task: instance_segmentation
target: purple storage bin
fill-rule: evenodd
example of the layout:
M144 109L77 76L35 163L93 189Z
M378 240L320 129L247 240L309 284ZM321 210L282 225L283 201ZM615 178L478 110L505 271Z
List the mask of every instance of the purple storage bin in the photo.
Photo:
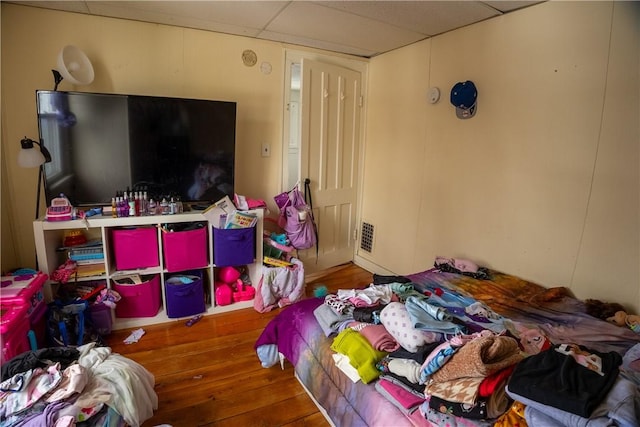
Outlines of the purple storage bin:
M105 336L110 334L112 330L112 325L113 321L112 317L111 308L106 305L102 303L99 303L90 305L89 309L93 325L96 330L100 335Z
M250 228L224 229L214 228L214 262L216 266L234 266L250 264L254 263L255 251L255 226Z
M183 271L192 269L203 268L208 265L207 254L207 229L204 227L199 229L171 232L163 231L162 236L165 267L169 272Z
M127 270L159 266L158 244L157 231L156 227L139 227L128 229L117 229L112 231L113 248L116 267L117 270Z
M186 317L200 314L206 311L204 291L202 273L187 272L184 274L177 274L165 280L166 308L168 318L174 318ZM184 283L180 278L187 278L193 281L190 283Z

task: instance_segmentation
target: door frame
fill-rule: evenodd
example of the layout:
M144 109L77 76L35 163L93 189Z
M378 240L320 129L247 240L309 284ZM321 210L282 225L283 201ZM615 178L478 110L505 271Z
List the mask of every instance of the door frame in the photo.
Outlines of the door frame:
M366 122L368 78L368 68L369 60L365 58L357 58L338 55L333 56L315 52L290 49L285 49L283 113L282 161L281 191L289 190L287 179L289 174L288 157L290 134L290 117L288 105L291 99L291 64L296 63L301 64L303 58L350 69L361 73L361 94L363 101L360 117L360 128L359 135L360 141L358 153L358 168L356 178L356 187L355 220L357 233L354 245L354 251L352 255L352 261L356 259L360 238L360 232L362 197L362 179L364 175L365 136ZM298 159L298 177L300 173L300 163ZM297 127L301 131L302 123Z

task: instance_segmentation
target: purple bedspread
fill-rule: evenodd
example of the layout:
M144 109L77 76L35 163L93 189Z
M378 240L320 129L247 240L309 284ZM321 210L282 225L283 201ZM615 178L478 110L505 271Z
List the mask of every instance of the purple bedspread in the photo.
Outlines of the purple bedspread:
M296 373L302 383L324 409L335 425L352 427L365 426L413 426L414 424L391 403L374 389L374 384L353 383L336 367L332 358L333 352L330 348L332 339L325 336L312 311L319 305L323 303L323 299L313 298L300 301L287 307L268 324L256 343L256 347L265 344L277 344L279 350L295 367ZM425 420L424 425L428 425Z

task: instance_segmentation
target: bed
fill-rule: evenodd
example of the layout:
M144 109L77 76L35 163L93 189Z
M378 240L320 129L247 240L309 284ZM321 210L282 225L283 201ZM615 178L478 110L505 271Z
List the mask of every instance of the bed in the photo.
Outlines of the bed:
M294 365L297 378L331 424L338 426L472 426L515 425L515 421L509 421L509 415L541 422L537 425L583 425L589 417L610 423L596 425L622 425L637 426L640 415L640 336L628 328L617 326L587 314L584 302L573 297L564 288L547 288L499 271L483 269L483 276L435 268L403 277L403 284L410 284L416 293L453 313L454 324L466 327L461 333L443 333L425 354L454 337L469 334L488 334L493 341L512 339L518 344L518 358L511 352L508 364L492 370L491 374L504 374L497 387L501 392L494 403L492 416L463 416L446 405L437 406L438 394L435 389L432 396L428 391L438 372L425 376L424 383L414 380L399 399L396 393L391 399L382 384L397 383L398 375L387 375L379 359L375 366L380 372L379 376L351 378L338 360L335 339L341 333L328 331L325 323L316 313L326 305L325 297L305 299L283 309L266 327L255 344L258 357L265 369L286 361ZM526 397L508 389L510 384L518 391L515 379L525 365L541 355L558 353L557 346L571 343L613 360L615 384L624 381L628 413L619 420L604 406L604 399L594 402L587 417L571 414L571 420L558 421L544 413L546 402L538 408L537 401L527 400L528 406L511 396ZM482 317L464 312L465 308L474 305L488 309L490 315ZM453 366L452 357L442 366ZM561 410L560 415L566 415L567 411Z
M151 417L158 406L158 399L154 389L154 376L135 361L113 352L109 347L97 346L93 342L77 347L50 347L26 352L16 356L2 365L2 383L0 387L0 426L68 426L137 427Z

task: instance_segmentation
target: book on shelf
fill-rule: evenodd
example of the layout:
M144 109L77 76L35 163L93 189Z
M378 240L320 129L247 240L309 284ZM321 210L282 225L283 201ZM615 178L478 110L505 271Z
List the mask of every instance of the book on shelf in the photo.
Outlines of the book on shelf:
M70 260L78 262L95 260L102 261L104 260L104 254L102 253L97 253L95 254L89 254L77 255L69 254L69 258Z
M278 267L288 267L293 265L292 263L279 259L271 257L265 256L263 258L263 262L269 266Z
M77 266L84 265L89 265L104 264L104 258L102 257L100 258L87 259L77 260L73 260L75 261Z
M246 212L236 210L230 214L226 216L226 221L225 228L228 229L247 228L254 227L258 219L256 215Z
M77 265L76 271L77 273L77 277L84 277L97 276L102 275L106 273L106 271L104 263L98 263L100 264L95 264Z
M219 228L224 228L224 221L226 221L226 216L232 213L236 208L229 196L226 196L221 199L207 208L203 213L206 218L214 227Z
M94 239L81 244L70 246L63 246L59 247L56 249L57 251L76 250L87 248L91 248L100 247L100 251L102 248L103 243L101 239Z
M68 257L73 261L75 261L79 264L93 264L97 262L104 262L104 255L102 243L91 247L86 247L72 248L68 250Z

